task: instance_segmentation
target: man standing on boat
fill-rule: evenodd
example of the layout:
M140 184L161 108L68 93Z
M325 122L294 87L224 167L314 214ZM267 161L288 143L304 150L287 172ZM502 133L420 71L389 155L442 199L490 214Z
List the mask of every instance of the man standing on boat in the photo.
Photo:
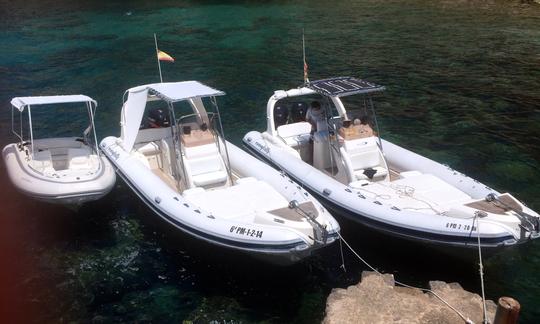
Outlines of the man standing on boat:
M325 129L326 122L325 119L325 115L323 109L321 109L321 104L317 101L312 101L311 106L308 110L306 114L306 121L310 123L312 126L311 134L313 135L316 131L320 131Z

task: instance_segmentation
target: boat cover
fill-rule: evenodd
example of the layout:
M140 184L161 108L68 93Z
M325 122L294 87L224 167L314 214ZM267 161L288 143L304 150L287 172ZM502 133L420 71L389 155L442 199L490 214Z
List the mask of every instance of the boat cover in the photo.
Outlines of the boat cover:
M124 149L129 152L132 148L139 130L149 96L153 95L167 102L175 102L184 100L224 95L225 93L205 85L197 81L184 81L180 82L159 83L143 85L131 88L126 91L128 95L122 110L121 121L121 136Z
M327 79L312 81L305 86L311 89L322 95L334 97L340 97L358 94L365 94L384 91L385 87L377 85L368 81L359 79L352 77L336 77Z
M183 81L181 82L173 82L149 84L133 88L128 90L137 89L137 91L142 88L146 88L149 90L149 94L155 95L161 99L170 102L175 102L189 99L226 95L223 91L218 90L205 85L197 81Z
M11 104L20 111L22 112L26 106L41 105L50 104L67 103L88 102L92 102L97 107L97 102L91 98L87 96L83 95L57 95L55 96L38 96L20 97L16 97L11 100Z

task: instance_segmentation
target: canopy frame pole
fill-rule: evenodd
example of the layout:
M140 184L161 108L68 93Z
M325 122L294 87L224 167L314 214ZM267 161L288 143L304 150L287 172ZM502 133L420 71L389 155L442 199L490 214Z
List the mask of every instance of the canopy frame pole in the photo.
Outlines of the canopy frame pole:
M90 114L91 124L94 139L95 143L94 141L96 152L99 158L100 156L100 155L95 127L94 116L94 112L92 108L94 106L96 108L93 104L92 102L87 102L87 107L89 110ZM100 166L101 164L101 159L99 159L100 161Z
M334 138L337 139L338 133L333 117L334 117L332 108L333 102L330 97L324 96L324 101L325 107L324 111L325 115L324 118L325 118L328 130L327 133L327 140L329 144L328 147L328 153L330 157L330 164L332 175L334 175L335 170L336 172L337 164L334 160L334 156L332 150L333 149L332 136L329 134L331 130L334 134ZM332 119L332 123L328 123L330 119Z
M29 118L30 136L31 150L32 156L32 160L34 159L34 155L33 132L32 124L31 111L31 105L28 105L28 114Z
M24 142L23 125L23 112L21 111L19 111L19 117L20 129L21 135L20 133L21 142Z
M371 96L368 96L368 102L373 115L373 117L377 133L378 140L379 144L380 150L383 151L382 141L380 135L381 134L380 131L377 119L375 112L373 103L372 98Z
M163 83L162 73L160 63L159 56L159 52L158 48L157 39L156 33L154 33L155 46L156 50L156 57L158 65L159 74L160 78L160 82Z
M220 129L221 136L223 139L223 141L227 163L226 164L227 168L227 172L230 180L231 185L233 185L233 181L231 167L226 140L224 130L222 125L220 112L217 103L216 96L211 96L210 100L214 107L216 111L218 117L218 121ZM218 142L217 140L218 148L218 150L220 145L219 140L219 135L218 137Z
M11 126L12 133L20 139L21 143L23 142L22 133L22 112L20 112L20 116L21 115L19 118L21 129L21 133L20 135L15 131L14 126L14 118L15 120L14 113L14 109L16 109L12 106L11 114L11 118L12 128Z
M180 134L180 130L178 130L179 124L177 123L174 111L174 106L172 102L166 100L169 111L169 117L174 124L171 124L171 128L172 140L174 151L174 163L176 176L177 186L178 191L182 186L182 181L184 184L184 188L188 189L189 185L187 181L187 174L182 156Z

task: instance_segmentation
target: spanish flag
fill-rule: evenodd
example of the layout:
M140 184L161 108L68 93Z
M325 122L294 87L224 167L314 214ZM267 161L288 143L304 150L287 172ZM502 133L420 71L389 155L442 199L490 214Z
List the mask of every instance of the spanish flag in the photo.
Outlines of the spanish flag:
M309 83L308 72L308 66L305 60L304 61L304 81L305 83Z
M162 51L158 50L157 55L157 57L159 61L165 61L174 62L174 58L172 57L168 54Z

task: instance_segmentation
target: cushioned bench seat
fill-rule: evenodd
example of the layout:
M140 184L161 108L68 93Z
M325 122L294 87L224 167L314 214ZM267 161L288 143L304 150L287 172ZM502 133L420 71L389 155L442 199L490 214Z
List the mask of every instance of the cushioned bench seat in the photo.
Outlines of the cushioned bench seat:
M345 141L344 145L341 150L345 163L351 175L351 182L362 180L382 179L387 177L388 171L383 157L374 139L368 138L366 139L358 139L350 141Z
M68 165L68 169L73 170L79 170L92 169L96 167L97 156L91 154L89 150L85 148L69 148L67 154Z
M297 148L305 144L309 143L311 130L311 124L307 122L298 122L296 123L288 124L277 127L277 132L278 136L282 138L288 146L293 148Z
M220 153L214 143L210 144L200 145L192 147L184 147L184 154L183 158L184 164L190 184L190 188L196 187L200 187L220 185L224 184L228 178L225 165Z
M32 163L31 164L34 169L42 173L46 174L50 173L54 173L55 169L54 171L53 164L51 154L49 150L43 150L41 151L35 151L33 157Z

